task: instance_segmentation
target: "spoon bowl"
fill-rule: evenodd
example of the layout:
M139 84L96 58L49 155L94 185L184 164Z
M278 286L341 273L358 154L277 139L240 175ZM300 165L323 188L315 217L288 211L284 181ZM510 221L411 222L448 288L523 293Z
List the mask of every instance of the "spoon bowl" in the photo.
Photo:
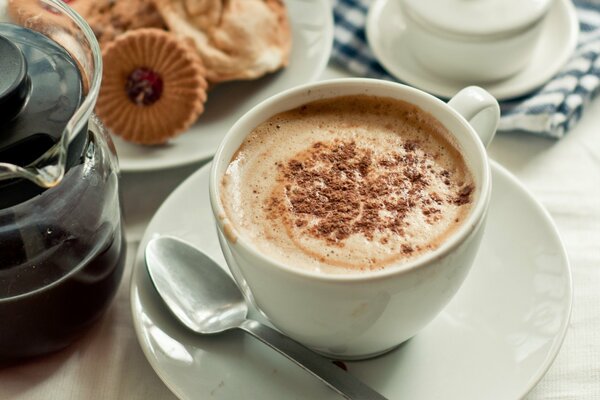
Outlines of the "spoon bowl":
M202 334L214 334L238 327L246 319L248 308L244 298L237 286L224 270L206 255L193 247L175 239L166 237L162 237L150 241L145 250L145 257L148 271L152 282L164 301L175 316L187 327L193 331Z

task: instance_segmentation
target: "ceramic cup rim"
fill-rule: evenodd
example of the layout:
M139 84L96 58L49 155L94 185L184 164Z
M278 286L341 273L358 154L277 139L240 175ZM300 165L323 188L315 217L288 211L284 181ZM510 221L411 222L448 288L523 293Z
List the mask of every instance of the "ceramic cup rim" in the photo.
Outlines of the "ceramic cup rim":
M223 164L224 154L234 154L240 144L235 144L234 152L229 152L240 135L244 140L256 126L248 128L249 122L258 114L266 114L261 123L281 111L267 112L284 99L305 97L315 91L322 91L340 88L350 85L363 87L368 86L374 90L403 91L412 99L418 98L434 105L438 114L432 114L437 120L443 110L460 124L466 134L459 137L451 131L452 136L462 148L465 141L470 141L477 150L473 156L483 168L479 184L479 195L469 214L456 230L435 249L418 256L411 260L397 264L390 264L381 269L369 271L356 271L340 273L319 272L287 265L260 252L247 238L235 231L236 239L233 244L227 234L223 235L229 248L239 247L250 253L264 265L300 278L328 282L348 283L387 279L431 264L453 252L459 246L480 226L486 214L491 196L491 171L486 150L475 130L458 112L441 100L420 90L398 83L367 78L343 78L310 83L292 88L264 100L245 113L229 130L219 145L212 162L209 183L209 192L212 211L219 230L224 233L233 225L227 217L220 195L220 183L226 168L221 173L219 166ZM323 99L334 98L342 95L334 94L322 96ZM307 99L298 103L298 106L316 99ZM368 93L376 97L391 97L375 93ZM354 94L365 94L357 89ZM232 160L225 160L227 165Z

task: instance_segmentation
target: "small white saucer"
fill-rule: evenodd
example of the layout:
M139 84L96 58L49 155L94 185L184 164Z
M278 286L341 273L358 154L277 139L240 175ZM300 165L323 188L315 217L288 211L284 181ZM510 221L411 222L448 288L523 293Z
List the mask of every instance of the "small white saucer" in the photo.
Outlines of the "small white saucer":
M567 330L572 300L571 272L565 251L554 224L545 210L514 177L496 163L492 163L493 191L486 230L479 254L467 280L447 308L419 334L392 352L371 360L347 363L350 372L379 391L389 399L502 400L520 399L538 382L554 360ZM152 220L142 240L133 271L130 294L134 325L139 342L147 359L162 381L181 399L210 399L223 400L340 399L335 393L280 355L250 336L236 332L206 337L190 333L171 316L152 286L143 262L143 250L149 239L157 235L175 235L201 248L225 269L225 262L218 243L214 219L209 206L208 184L210 164L190 177L166 200Z
M401 2L396 0L375 0L369 10L366 27L367 39L374 54L387 71L403 82L443 98L450 98L464 87L475 82L464 82L450 81L430 73L417 63L407 45ZM556 0L549 13L538 44L527 67L515 75L504 80L491 83L475 83L487 90L499 100L514 98L528 93L540 87L550 79L564 66L576 47L579 27L576 11L570 0Z

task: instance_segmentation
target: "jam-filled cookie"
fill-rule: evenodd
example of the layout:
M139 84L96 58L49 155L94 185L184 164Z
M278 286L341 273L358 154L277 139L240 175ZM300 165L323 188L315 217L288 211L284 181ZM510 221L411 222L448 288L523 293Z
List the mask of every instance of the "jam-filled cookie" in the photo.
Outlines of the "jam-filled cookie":
M128 141L148 145L164 143L191 126L205 109L207 83L204 77L205 71L201 60L193 50L183 41L172 34L163 30L150 28L131 31L119 36L103 50L104 69L102 86L96 109L98 115L113 132Z

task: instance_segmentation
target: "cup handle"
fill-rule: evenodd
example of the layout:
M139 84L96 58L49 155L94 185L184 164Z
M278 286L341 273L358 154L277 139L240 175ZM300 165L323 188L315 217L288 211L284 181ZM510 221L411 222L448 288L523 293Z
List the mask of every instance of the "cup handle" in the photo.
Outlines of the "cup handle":
M492 140L496 132L500 117L500 108L498 102L492 95L482 88L475 86L469 86L458 92L447 104L467 120L467 121L475 130L486 148Z

